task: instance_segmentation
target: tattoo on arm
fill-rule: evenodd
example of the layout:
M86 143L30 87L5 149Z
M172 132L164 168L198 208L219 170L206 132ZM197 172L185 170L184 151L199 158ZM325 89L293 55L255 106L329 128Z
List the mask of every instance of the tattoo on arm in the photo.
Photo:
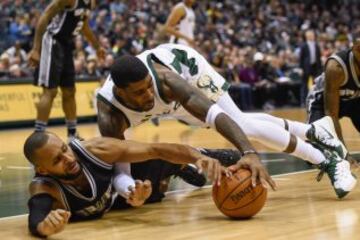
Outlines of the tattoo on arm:
M214 103L209 99L198 89L192 86L185 81L182 77L177 74L172 72L169 69L164 71L158 71L159 77L163 79L164 83L164 88L165 92L171 92L167 95L173 100L180 102L183 107L193 115L199 119L205 121L208 110L211 106Z
M101 100L97 100L98 112L98 124L100 132L102 136L112 137L120 139L124 139L124 131L129 127L127 122L125 118L120 112L116 111L109 106Z

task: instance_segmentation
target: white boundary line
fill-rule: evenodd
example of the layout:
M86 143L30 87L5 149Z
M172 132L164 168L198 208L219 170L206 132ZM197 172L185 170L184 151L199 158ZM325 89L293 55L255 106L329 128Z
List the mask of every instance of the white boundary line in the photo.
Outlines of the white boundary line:
M33 169L33 167L27 166L6 166L7 169L14 170L28 170Z
M311 170L306 170L294 172L281 174L271 175L274 177L286 176L299 174L311 172L318 171L315 169L309 169ZM188 191L192 190L196 190L199 188L194 188L192 189L183 189L166 192L165 196L173 195L177 193L187 192ZM23 217L29 215L27 214L23 214L21 215L17 215L13 216L5 217L0 218L0 221L9 220L11 219ZM212 185L207 185L201 188L202 189L207 189L212 187Z
M0 221L7 220L9 220L22 217L29 215L27 214L23 214L21 215L17 215L13 216L5 217L0 218Z

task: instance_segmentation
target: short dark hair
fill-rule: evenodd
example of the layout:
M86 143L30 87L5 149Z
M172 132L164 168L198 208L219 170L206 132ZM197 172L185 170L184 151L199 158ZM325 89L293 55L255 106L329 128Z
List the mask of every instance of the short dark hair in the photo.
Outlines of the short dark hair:
M131 83L137 82L143 80L148 74L148 70L143 62L138 58L134 56L129 55L125 55L116 59L110 69L111 76L114 83L117 87L122 88L126 87Z
M24 144L23 151L25 156L29 162L35 165L36 165L35 155L35 151L40 148L44 146L47 142L49 138L49 133L45 131L46 132L35 132L30 135L26 140Z

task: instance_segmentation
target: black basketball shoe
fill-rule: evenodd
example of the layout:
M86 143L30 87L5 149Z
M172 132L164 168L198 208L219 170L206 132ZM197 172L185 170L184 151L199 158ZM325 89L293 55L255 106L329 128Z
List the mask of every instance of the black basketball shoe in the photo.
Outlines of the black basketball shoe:
M179 177L187 183L193 185L193 186L202 187L206 184L206 178L204 174L199 174L197 169L194 167L190 165L185 165L184 167L177 171L174 175L175 177Z
M239 151L230 149L209 149L201 148L199 149L198 149L202 154L215 159L219 160L219 161L223 166L227 167L237 163L236 162L241 158L241 155Z

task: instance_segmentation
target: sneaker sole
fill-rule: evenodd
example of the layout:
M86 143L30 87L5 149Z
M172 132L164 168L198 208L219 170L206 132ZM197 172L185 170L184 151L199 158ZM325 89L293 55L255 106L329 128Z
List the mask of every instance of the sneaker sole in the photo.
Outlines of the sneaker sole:
M350 189L347 191L345 191L341 189L335 189L335 191L339 199L340 199L344 198L347 194L351 192L352 188L353 190L355 186L356 186L357 182L356 178L352 179L354 180L350 186Z

